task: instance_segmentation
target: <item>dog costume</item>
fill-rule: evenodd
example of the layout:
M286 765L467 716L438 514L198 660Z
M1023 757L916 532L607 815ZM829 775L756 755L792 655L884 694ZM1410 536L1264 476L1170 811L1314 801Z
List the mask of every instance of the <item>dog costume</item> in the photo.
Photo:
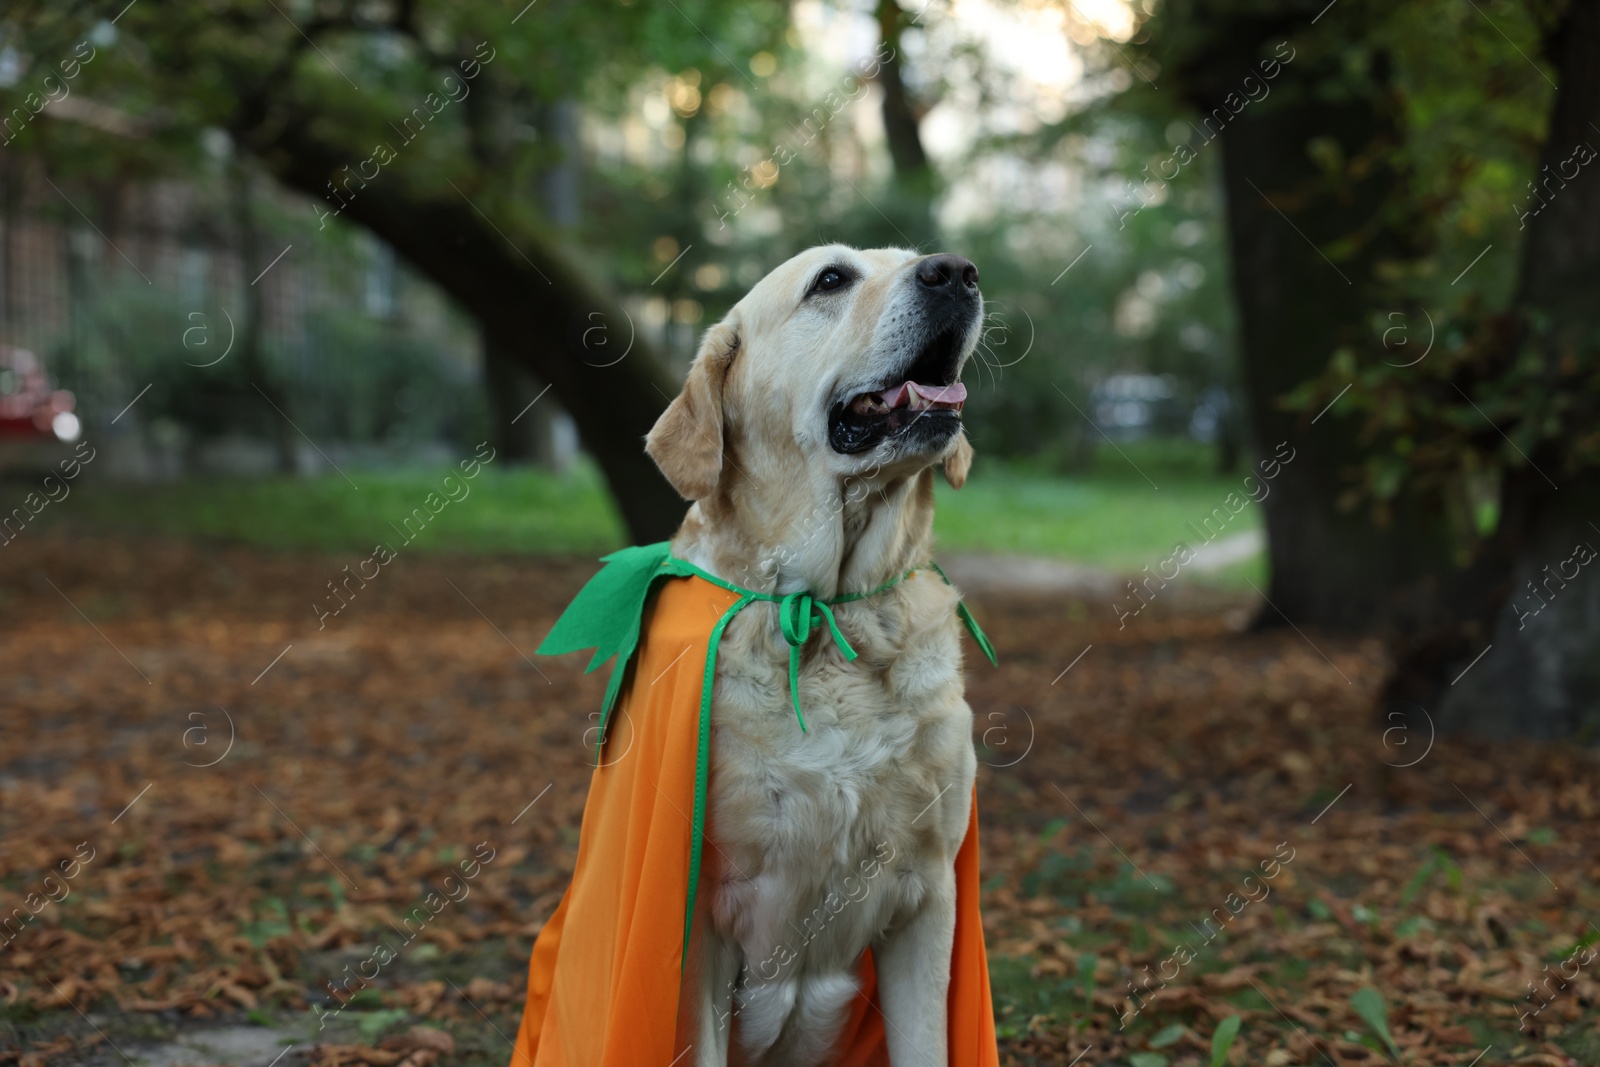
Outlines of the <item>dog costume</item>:
M697 901L708 787L711 708L718 645L728 623L751 602L778 602L781 631L790 647L790 685L799 727L805 729L798 689L799 650L820 629L850 661L857 657L833 619L832 605L868 598L903 580L929 580L917 569L873 591L820 600L801 592L784 596L745 590L671 556L668 543L616 551L570 604L537 652L550 655L595 648L588 672L615 658L601 713L596 766L587 798L572 882L534 944L526 1005L511 1067L670 1067L687 1051L678 1031L678 995L691 954L692 924L706 920L706 901ZM950 1067L999 1067L980 908L976 796L968 828L956 858L957 914L948 999ZM870 948L860 962L861 989L837 1044L836 1067L888 1065L882 1012L878 1009ZM606 744L615 709L631 731L628 747L618 755ZM963 603L957 613L992 663L993 649Z

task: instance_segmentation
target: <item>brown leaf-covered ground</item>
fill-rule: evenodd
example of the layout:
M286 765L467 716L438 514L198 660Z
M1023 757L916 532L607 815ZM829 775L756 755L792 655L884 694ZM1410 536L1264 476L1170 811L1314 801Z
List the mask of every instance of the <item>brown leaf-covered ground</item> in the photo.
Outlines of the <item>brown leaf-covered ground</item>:
M402 556L319 630L310 606L355 558L272 554L216 544L55 534L20 537L0 558L0 1065L139 1063L194 1027L255 1026L284 1037L280 1064L505 1064L519 1014L527 949L570 871L587 780L586 747L602 679L580 675L583 657L531 661L533 648L594 565L581 559ZM980 750L986 922L1007 1064L1208 1064L1221 1020L1241 1018L1232 1064L1600 1064L1600 962L1581 949L1600 938L1600 761L1576 746L1433 741L1425 723L1387 733L1370 708L1386 662L1378 643L1316 634L1239 632L1246 601L1197 591L1156 605L1119 631L1107 605L1059 598L971 598L1002 656L1000 669L968 663ZM382 938L403 948L341 1009L346 993Z

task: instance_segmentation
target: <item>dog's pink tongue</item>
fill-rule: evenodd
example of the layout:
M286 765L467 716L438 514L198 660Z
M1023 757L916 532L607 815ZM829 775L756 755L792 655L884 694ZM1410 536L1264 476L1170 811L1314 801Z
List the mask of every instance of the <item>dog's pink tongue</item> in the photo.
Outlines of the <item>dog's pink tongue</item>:
M882 394L884 403L891 408L899 407L909 403L911 389L915 389L916 394L933 404L946 405L962 404L966 398L967 392L965 385L959 382L945 386L908 382L904 383Z

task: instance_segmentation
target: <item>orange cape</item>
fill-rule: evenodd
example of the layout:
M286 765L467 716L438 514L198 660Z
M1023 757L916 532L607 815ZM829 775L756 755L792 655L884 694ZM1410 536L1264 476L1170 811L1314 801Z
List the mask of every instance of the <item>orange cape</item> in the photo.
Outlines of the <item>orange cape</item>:
M692 906L690 888L698 874L695 808L704 679L714 677L714 640L743 592L693 574L661 582L643 615L636 648L623 641L613 693L620 698L586 802L574 875L565 895L537 938L530 962L527 1001L511 1067L666 1067L693 1063L685 1054L695 1036L679 1026L678 1011L685 959L686 914L704 915L704 903ZM967 833L956 859L957 917L949 996L950 1067L999 1067L980 910L976 798ZM838 1046L835 1067L889 1064L870 950L861 957L862 985Z

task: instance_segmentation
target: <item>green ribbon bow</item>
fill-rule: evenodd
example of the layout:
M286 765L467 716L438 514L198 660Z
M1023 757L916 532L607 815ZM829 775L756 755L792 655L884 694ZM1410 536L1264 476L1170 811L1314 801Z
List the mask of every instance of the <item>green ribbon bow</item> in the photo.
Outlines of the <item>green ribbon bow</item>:
M808 732L799 701L799 672L801 651L810 636L812 623L818 617L824 619L832 634L835 644L848 661L855 661L859 656L839 629L829 602L815 600L809 593L797 592L786 595L780 602L779 613L780 632L790 647L789 658L789 679L794 709L802 732Z
M800 654L819 622L826 625L835 645L849 662L859 657L838 626L832 607L874 596L917 572L913 569L872 590L819 599L804 591L785 594L764 593L745 589L671 555L669 542L626 548L601 558L605 565L574 598L537 650L537 654L556 655L592 648L596 651L584 673L590 673L615 658L602 705L596 748L597 768L611 714L639 641L645 606L654 584L663 578L697 576L740 597L718 620L710 633L701 692L688 896L684 930L684 960L687 956L700 871L709 776L710 715L717 656L723 632L734 617L748 605L758 601L778 603L779 630L789 648L789 681L793 705L802 732L807 732L799 697ZM991 664L998 665L993 647L964 603L958 601L957 614ZM930 561L929 565L946 583L953 585L941 569Z

